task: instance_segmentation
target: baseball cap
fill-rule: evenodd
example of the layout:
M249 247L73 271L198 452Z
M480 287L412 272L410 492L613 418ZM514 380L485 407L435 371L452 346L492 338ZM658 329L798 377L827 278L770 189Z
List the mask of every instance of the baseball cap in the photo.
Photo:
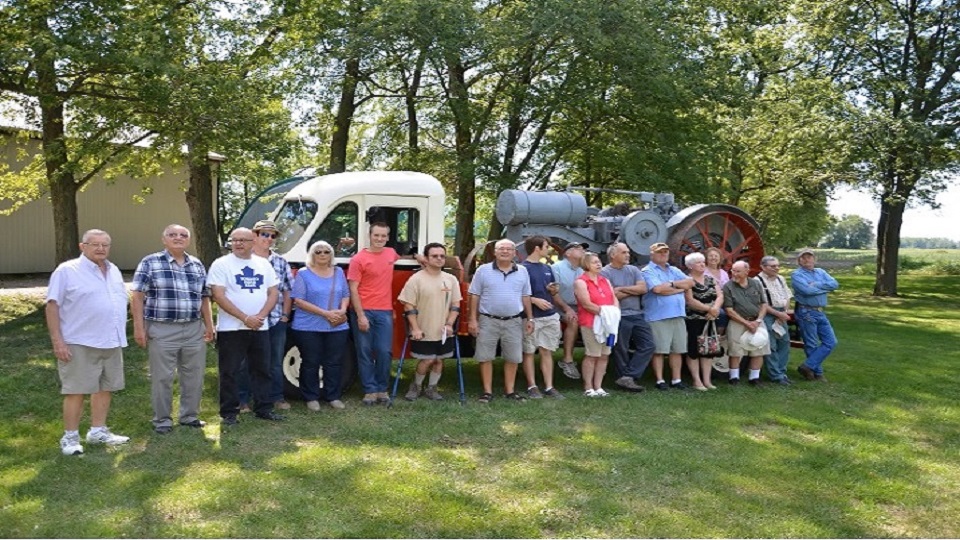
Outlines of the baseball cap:
M588 249L590 244L578 242L569 242L564 246L562 251L565 252L570 249L576 247L580 247L584 249Z
M670 249L668 245L662 242L658 242L650 246L649 253L654 253Z
M799 251L799 252L797 256L798 258L803 256L805 255L809 255L816 256L814 252L811 248L804 248Z
M254 226L252 230L255 232L266 230L269 231L276 231L278 230L273 220L259 220Z

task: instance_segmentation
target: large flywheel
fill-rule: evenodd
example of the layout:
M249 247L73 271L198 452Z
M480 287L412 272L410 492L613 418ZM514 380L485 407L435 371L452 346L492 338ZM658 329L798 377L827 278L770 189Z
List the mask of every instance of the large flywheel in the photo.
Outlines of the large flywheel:
M748 214L735 206L720 204L702 204L689 207L671 217L667 224L668 232L667 242L671 249L671 264L684 268L683 259L687 254L704 251L710 247L717 247L723 252L724 258L722 265L728 271L734 262L741 260L748 262L752 276L760 271L760 261L764 254L764 247L757 222Z

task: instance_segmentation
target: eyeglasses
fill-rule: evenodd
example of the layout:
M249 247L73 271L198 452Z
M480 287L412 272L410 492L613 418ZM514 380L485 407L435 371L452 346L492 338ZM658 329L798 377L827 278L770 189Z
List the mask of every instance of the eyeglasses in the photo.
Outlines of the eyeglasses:
M181 238L185 239L190 237L189 233L182 233L172 232L166 234L166 237L171 238Z
M239 238L238 238L231 239L232 242L237 244L251 242L253 241L253 239Z
M275 239L278 235L275 233L261 232L259 234L260 237L265 238Z
M312 252L317 255L328 255L332 253L332 251L328 250L316 250Z
M96 249L104 248L108 248L112 245L109 243L105 243L93 242L95 243L88 242L84 242L81 244L90 246Z

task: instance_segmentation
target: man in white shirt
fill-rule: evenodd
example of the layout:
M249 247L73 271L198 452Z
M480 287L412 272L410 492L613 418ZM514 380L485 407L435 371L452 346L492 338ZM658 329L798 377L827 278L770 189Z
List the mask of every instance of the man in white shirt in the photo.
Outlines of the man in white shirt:
M219 258L211 265L207 280L213 299L219 306L217 325L217 339L220 397L220 413L224 427L237 424L240 406L237 379L241 360L246 357L255 403L254 412L259 419L278 421L285 418L273 411L273 402L270 398L270 375L268 363L270 342L268 332L269 325L268 316L279 298L277 274L267 259L253 255L254 233L248 228L237 228L231 234L231 253Z
M790 299L794 297L783 277L779 275L780 264L777 258L772 256L766 256L761 259L761 273L757 276L763 288L768 305L768 310L764 317L764 321L768 331L771 354L764 356L764 364L770 380L782 385L788 385L792 384L786 373L790 351L790 338L787 324L793 311L789 306Z
M125 388L122 348L126 346L126 325L128 296L119 269L107 260L112 238L103 230L93 229L85 232L80 243L81 256L58 266L51 276L47 296L45 315L61 382L61 392L64 396L63 411L65 433L60 442L63 455L78 455L83 453L78 432L85 394L90 394L91 427L86 436L87 443L114 445L126 443L130 438L112 433L105 424L113 392Z

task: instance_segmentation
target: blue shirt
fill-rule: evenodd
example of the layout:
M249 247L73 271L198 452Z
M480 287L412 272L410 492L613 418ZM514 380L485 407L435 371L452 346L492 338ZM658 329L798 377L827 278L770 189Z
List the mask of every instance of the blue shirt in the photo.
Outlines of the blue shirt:
M550 266L543 263L524 261L521 264L526 268L529 276L531 291L531 296L542 299L553 304L553 298L546 288L548 284L555 281L554 275ZM532 304L532 311L534 318L544 317L553 315L557 313L556 309L543 310Z
M663 268L651 261L642 270L642 274L648 289L647 293L642 296L642 304L647 322L651 322L680 317L685 317L686 313L685 306L685 295L681 293L666 295L657 294L653 292L653 288L660 284L683 280L688 277L678 269L668 264Z
M139 264L133 276L132 289L144 294L144 319L162 322L187 322L199 320L201 316L200 310L203 297L210 297L210 291L206 284L206 271L200 260L188 254L184 254L185 261L182 267L168 251L164 250L144 257Z
M334 310L339 309L344 298L349 298L349 287L342 269L336 267L333 276L327 278L318 276L305 267L298 272L294 280L291 294L292 298L306 301L321 309L328 310ZM331 332L349 329L347 322L333 328L326 318L300 308L293 319L292 328L299 331ZM331 298L331 287L335 288Z
M564 259L559 261L550 266L560 286L560 296L568 306L576 309L577 304L573 285L575 280L585 272L581 267L574 267L568 260Z
M790 277L795 299L798 304L816 307L827 307L827 293L836 290L839 286L838 282L823 269L817 268L810 270L800 267L793 272Z

